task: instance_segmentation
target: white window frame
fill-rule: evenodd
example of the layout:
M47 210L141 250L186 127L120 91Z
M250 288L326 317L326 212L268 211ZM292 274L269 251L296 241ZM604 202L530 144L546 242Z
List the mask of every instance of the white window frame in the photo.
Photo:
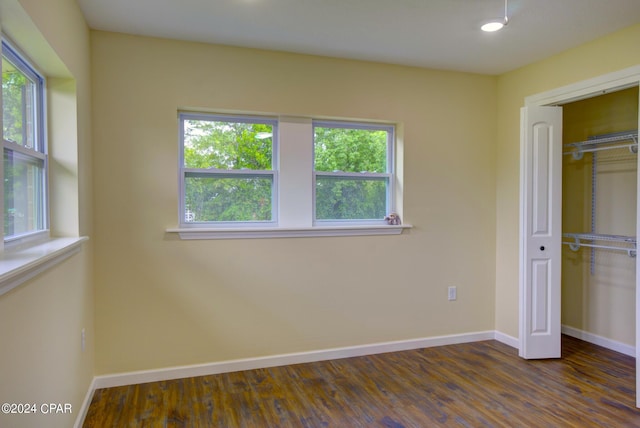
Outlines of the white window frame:
M5 140L3 135L3 160L5 150L10 150L32 159L41 161L43 166L41 186L43 190L42 199L42 227L38 230L7 237L4 236L4 186L0 186L0 204L3 220L0 226L3 237L3 248L10 248L25 244L44 240L49 238L49 174L47 140L46 113L46 80L43 73L39 71L22 51L2 33L2 55L17 68L35 82L36 90L33 96L33 106L35 111L34 136L34 149L21 146L13 141ZM4 180L4 159L0 164L0 170Z
M318 177L332 177L340 179L353 180L381 179L386 181L386 215L395 211L395 184L394 180L395 174L395 161L394 157L395 151L395 126L391 125L376 124L357 122L314 120L312 130L313 136L315 136L315 127L379 131L387 131L386 165L386 169L385 173L365 172L321 171L315 171L315 150L313 161L313 221L314 225L333 225L337 226L344 225L382 225L386 224L384 218L374 219L316 219L317 212L316 207L317 202L316 195L316 182ZM313 145L315 149L315 137L314 137Z
M278 119L265 116L213 114L186 112L179 112L178 118L179 122L179 166L180 170L179 195L179 223L181 228L226 228L277 227L278 223ZM211 168L207 169L186 168L184 162L184 139L185 133L184 124L185 120L197 120L242 123L268 124L273 126L272 145L272 170L247 170L243 169L237 170ZM237 178L271 177L272 181L271 208L271 220L265 221L226 221L186 222L186 177Z
M227 113L206 113L186 111L178 111L179 123L179 212L178 227L165 229L167 233L177 233L182 240L262 238L283 238L382 235L399 235L406 229L412 228L411 224L389 225L383 219L334 221L315 221L314 119L298 116ZM216 117L231 118L272 119L277 121L277 137L273 138L274 174L274 197L275 221L270 223L218 222L197 223L184 221L185 209L184 180L185 176L184 159L183 122L180 115L186 115L190 118L209 118ZM388 134L387 155L387 171L383 173L371 173L371 177L383 177L388 180L387 193L387 209L402 215L401 208L396 205L397 162L396 155L396 125L390 123L358 121L345 121L338 119L318 119L316 123L327 123L358 128L390 130ZM359 178L364 175L356 174Z
M49 185L51 181L48 154L47 105L47 89L45 75L15 42L9 39L6 34L0 31L3 55L23 72L27 74L33 73L38 77L37 84L38 103L35 107L37 111L35 144L39 150L31 150L11 141L6 141L3 134L3 159L5 149L43 161L42 182L43 223L40 230L4 238L4 186L0 186L0 228L3 238L0 242L0 296L6 293L64 261L81 251L81 245L89 238L85 237L50 237L50 200ZM4 179L4 159L0 164L0 174ZM2 102L2 96L0 92L0 105ZM0 124L4 116L0 115ZM27 40L22 33L22 40ZM26 34L33 34L27 30Z

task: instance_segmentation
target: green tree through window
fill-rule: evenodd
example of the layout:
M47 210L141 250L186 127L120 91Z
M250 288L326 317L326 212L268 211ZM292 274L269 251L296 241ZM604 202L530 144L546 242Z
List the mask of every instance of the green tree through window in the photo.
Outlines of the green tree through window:
M317 123L314 127L314 162L316 174L315 213L317 220L381 220L388 212L390 183L389 164L388 158L391 128L387 127L376 127L335 123Z
M251 222L272 220L274 179L273 172L273 145L274 123L254 123L230 119L226 121L220 119L196 118L191 119L185 118L183 122L183 156L186 173L184 178L185 200L185 222Z
M4 214L4 239L12 239L37 232L45 231L47 227L46 190L46 152L45 148L43 103L44 95L44 79L3 39L2 44L2 99L3 121L3 158L4 180L3 192Z
M300 120L295 131L288 125L282 127L286 137L284 146L288 151L282 171L278 167L278 144L279 122L275 119L247 116L212 115L180 112L182 176L181 224L192 226L200 224L241 225L266 222L278 224L277 209L282 202L288 210L291 198L278 199L278 181L282 175L285 180L299 179L301 183L309 183L308 188L291 186L291 181L284 187L298 194L314 196L313 206L309 205L306 214L303 207L297 205L286 212L287 222L292 219L291 212L297 213L296 224L300 224L302 216L310 227L314 220L321 222L342 221L373 223L381 222L392 209L394 126L345 122ZM298 132L305 133L301 125L310 132L298 142L290 138ZM300 150L295 144L307 144L313 134L313 146ZM298 175L291 175L294 169Z

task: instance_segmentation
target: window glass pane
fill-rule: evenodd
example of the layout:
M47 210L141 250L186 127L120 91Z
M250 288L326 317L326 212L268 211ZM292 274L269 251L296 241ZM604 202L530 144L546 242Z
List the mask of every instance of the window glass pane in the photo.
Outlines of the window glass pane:
M314 159L316 171L370 172L387 173L387 144L388 132L384 130L356 129L315 126L314 131Z
M184 167L189 168L212 168L230 170L240 169L259 170L272 170L272 158L274 128L273 124L184 119Z
M3 136L5 140L12 141L25 147L31 148L35 148L35 100L34 96L36 88L35 83L28 78L25 74L16 68L16 67L3 56L2 63L2 93L3 115Z
M185 222L239 221L249 222L254 221L272 221L272 196L273 176L237 177L216 177L186 176L185 181Z
M386 194L388 179L384 178L353 179L337 177L316 176L316 220L360 220L369 219L382 220L386 214Z
M45 229L44 164L42 160L21 154L14 151L4 149L4 156L4 231L5 237L14 236Z

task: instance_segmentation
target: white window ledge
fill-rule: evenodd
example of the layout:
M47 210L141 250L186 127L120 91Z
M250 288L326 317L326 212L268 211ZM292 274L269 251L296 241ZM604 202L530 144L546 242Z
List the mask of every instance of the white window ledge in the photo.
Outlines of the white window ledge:
M218 239L277 238L318 237L355 236L382 235L398 235L402 233L404 229L409 229L413 227L407 223L402 225L367 225L300 227L296 228L220 228L216 229L210 228L175 228L166 230L167 233L177 233L182 240L188 240L205 239L209 240Z
M10 249L0 252L0 295L4 294L28 280L61 262L80 251L81 244L89 238L87 237L74 237L72 238L53 238L37 244Z

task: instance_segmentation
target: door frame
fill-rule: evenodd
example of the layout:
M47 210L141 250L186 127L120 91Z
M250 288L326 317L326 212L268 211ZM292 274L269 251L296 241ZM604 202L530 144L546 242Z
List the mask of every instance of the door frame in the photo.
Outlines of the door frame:
M640 65L628 68L547 91L529 96L525 98L525 107L532 106L552 106L564 104L605 94L640 85ZM640 345L640 288L640 257L636 257L636 318L635 322L636 332L635 346L636 366L636 406L640 408ZM636 236L640 237L640 197L638 197L636 213ZM520 293L525 290L526 282L521 266L519 276ZM524 236L521 232L519 239L520 260L523 256L523 250ZM519 306L519 322L522 326L524 322L524 312ZM561 216L561 206L555 206L553 214ZM524 222L523 206L520 206L520 224ZM640 188L640 172L637 177L639 190ZM519 340L519 347L522 348L522 340ZM519 186L522 190L522 181ZM520 126L522 132L523 122ZM638 119L640 128L640 116ZM524 179L521 173L521 181ZM562 249L556 248L557 252ZM558 243L553 245L562 245ZM561 325L556 327L560 329Z

